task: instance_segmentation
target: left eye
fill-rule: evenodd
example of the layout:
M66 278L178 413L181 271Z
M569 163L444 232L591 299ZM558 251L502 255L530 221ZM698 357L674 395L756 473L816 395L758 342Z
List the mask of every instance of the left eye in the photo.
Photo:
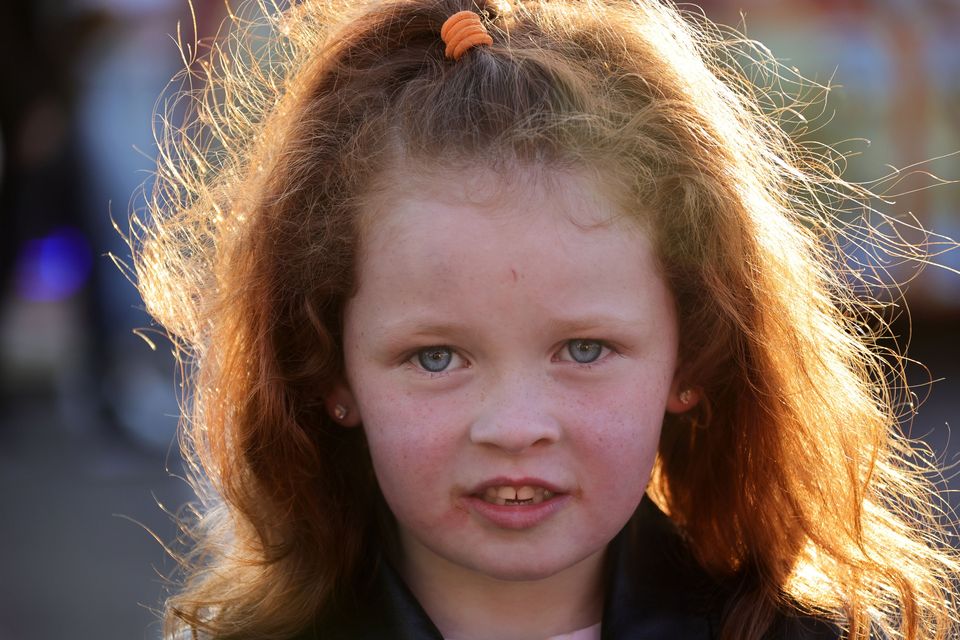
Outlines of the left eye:
M568 341L560 355L562 359L567 360L562 356L569 355L569 359L582 364L588 364L596 361L602 356L606 347L602 342L596 340L578 339Z

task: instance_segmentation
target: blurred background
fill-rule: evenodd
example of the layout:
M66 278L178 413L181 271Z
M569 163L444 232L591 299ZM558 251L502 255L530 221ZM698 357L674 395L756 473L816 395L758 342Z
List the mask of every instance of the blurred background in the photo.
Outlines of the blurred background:
M177 395L169 344L157 335L132 286L109 256L128 261L122 232L139 186L149 185L154 153L151 113L168 80L183 64L175 43L179 24L184 42L215 34L226 12L223 0L193 0L193 16L186 0L35 0L3 3L0 18L0 364L0 640L96 637L102 640L160 637L156 614L164 592L164 576L174 569L159 541L170 541L177 532L169 515L190 499L175 442ZM870 182L911 166L951 179L960 179L960 156L940 157L960 149L960 0L816 0L740 1L712 0L701 4L706 15L765 43L781 61L823 84L837 85L810 138L837 145L850 155L846 178ZM951 470L956 491L960 446L949 430L960 417L960 275L932 266L917 274L892 268L899 279L913 278L904 291L911 313L900 312L895 327L910 356L926 366L910 365L909 376L922 403L908 431L924 439ZM915 217L931 232L960 238L960 184L909 192L915 186L937 182L923 176L879 184L898 196L888 210ZM943 266L960 270L960 250L937 256ZM866 249L860 260L883 260ZM145 333L155 344L155 351L136 333Z

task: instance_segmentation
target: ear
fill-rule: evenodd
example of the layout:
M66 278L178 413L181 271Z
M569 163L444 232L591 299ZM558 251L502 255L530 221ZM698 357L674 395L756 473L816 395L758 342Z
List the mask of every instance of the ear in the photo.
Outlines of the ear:
M334 422L344 427L355 427L361 425L361 417L352 392L345 383L337 383L324 399L324 405L328 414Z
M675 376L669 394L666 407L667 412L677 414L683 413L695 407L699 402L701 398L701 388L689 385L678 376Z

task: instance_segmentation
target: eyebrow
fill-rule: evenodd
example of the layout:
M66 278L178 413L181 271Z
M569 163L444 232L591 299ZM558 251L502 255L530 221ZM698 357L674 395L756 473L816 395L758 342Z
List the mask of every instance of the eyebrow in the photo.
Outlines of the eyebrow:
M550 327L569 332L574 332L578 330L587 330L597 328L615 327L620 328L627 328L634 327L640 324L639 319L630 319L613 314L607 315L598 314L580 317L562 318L550 323Z
M574 335L599 329L629 330L642 326L640 319L629 319L615 314L591 314L580 317L559 318L548 322L546 326L550 332L563 333ZM453 322L439 322L411 317L381 325L379 332L381 335L394 336L400 335L406 337L442 335L461 335L475 331L465 323Z
M460 334L468 332L467 326L461 323L449 322L439 322L411 317L396 321L383 323L378 331L381 335L411 337L419 336Z

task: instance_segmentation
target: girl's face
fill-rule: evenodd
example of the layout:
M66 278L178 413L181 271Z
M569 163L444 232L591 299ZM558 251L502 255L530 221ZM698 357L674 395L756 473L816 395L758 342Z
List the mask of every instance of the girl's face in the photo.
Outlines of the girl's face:
M619 213L599 182L575 174L551 174L548 181L523 174L508 184L488 171L398 178L367 212L357 295L346 306L344 342L348 388L339 391L351 406L351 418L363 422L379 486L397 520L406 563L418 571L457 568L499 579L534 580L548 577L590 558L596 559L633 513L647 486L674 377L678 345L674 303L656 265L649 240L637 225L616 217Z

